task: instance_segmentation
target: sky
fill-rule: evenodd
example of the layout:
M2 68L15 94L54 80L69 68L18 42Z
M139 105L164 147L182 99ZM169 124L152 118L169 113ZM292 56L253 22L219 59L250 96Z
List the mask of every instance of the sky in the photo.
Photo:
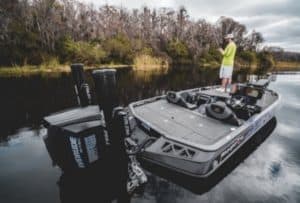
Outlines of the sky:
M191 18L195 20L203 18L213 23L221 16L226 16L234 18L237 21L247 26L248 31L255 30L262 33L265 39L265 44L271 46L279 46L283 48L287 51L295 51L300 52L300 0L217 0L142 0L80 0L81 2L92 3L98 6L106 4L120 6L130 9L135 8L142 8L144 5L152 8L167 7L177 9L181 6L184 6L187 10Z

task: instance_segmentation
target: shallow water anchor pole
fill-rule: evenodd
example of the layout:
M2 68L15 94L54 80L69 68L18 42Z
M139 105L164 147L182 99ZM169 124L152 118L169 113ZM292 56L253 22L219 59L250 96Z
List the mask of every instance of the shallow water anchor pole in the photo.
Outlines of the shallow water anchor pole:
M71 67L72 76L74 83L74 87L77 98L78 105L83 106L81 107L89 106L87 105L91 104L91 97L89 87L87 83L85 82L83 64L72 64Z
M108 130L110 131L112 127L112 119L113 109L118 106L119 102L118 101L116 90L117 90L116 81L116 70L114 69L103 69L99 70L96 70L92 73L95 85L96 93L98 101L99 109L103 110L106 124Z

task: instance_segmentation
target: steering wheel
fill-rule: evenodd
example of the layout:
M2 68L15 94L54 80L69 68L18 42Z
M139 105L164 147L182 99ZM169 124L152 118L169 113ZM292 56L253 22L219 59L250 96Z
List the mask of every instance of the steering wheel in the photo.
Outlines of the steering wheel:
M236 95L237 96L233 96L229 99L228 104L234 109L241 109L245 107L247 103L246 102L246 96Z

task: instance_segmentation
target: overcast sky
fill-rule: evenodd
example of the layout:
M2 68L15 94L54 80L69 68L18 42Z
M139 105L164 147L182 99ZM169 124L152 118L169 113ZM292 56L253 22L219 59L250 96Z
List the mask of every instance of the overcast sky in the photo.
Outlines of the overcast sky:
M89 3L91 2L96 5L100 5L107 4L125 7L129 9L136 8L140 8L144 6L148 6L152 8L169 7L176 9L183 5L188 10L190 17L194 19L203 18L213 23L221 16L226 16L231 17L247 26L248 30L254 29L262 33L266 41L265 43L269 45L279 46L288 51L296 51L300 52L300 0L217 0L147 0L79 0L81 1Z

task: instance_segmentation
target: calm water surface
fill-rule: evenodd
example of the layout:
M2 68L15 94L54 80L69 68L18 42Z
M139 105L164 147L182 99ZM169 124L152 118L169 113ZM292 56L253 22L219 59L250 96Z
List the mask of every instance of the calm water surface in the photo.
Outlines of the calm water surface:
M277 76L277 81L269 86L282 96L280 107L276 113L276 121L271 121L266 130L261 132L267 139L263 142L258 142L254 140L240 150L230 159L228 163L209 179L202 181L198 181L151 166L145 166L149 171L148 176L149 180L144 189L132 197L131 202L141 202L145 203L156 202L259 202L300 202L300 90L300 75L294 74L282 74ZM18 78L0 78L0 111L0 202L10 203L25 202L35 203L40 202L49 202L53 203L60 202L62 197L80 190L81 185L75 185L71 183L62 185L62 180L68 181L58 168L53 167L42 138L46 131L39 127L41 118L50 113L77 105L72 87L72 81L68 73L52 77L35 76ZM167 90L176 90L214 84L218 83L217 70L193 70L138 72L127 70L118 71L118 84L121 103L125 105L132 101L164 93ZM244 81L246 77L245 73L237 73L234 77L236 81ZM101 189L95 188L95 194L99 199L95 202L101 202ZM88 78L92 84L91 77Z

